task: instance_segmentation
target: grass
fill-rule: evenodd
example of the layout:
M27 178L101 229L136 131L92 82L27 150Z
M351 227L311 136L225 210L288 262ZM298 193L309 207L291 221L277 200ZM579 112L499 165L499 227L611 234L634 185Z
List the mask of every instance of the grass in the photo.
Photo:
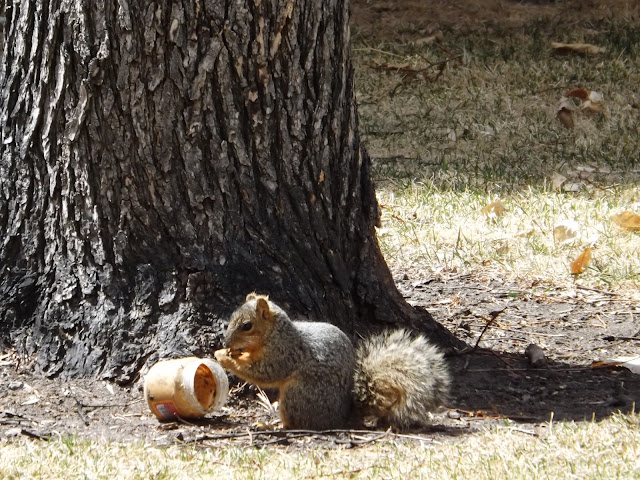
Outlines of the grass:
M489 269L499 275L519 279L525 277L563 284L574 282L568 265L587 247L594 247L593 261L577 281L600 288L623 288L633 294L640 281L640 234L619 229L610 218L626 210L640 212L640 97L636 87L640 80L640 30L632 23L604 21L585 30L586 40L607 49L598 56L555 55L550 48L551 39L562 39L564 26L533 23L520 29L444 34L444 42L424 45L404 44L361 45L356 56L357 86L363 138L374 161L378 195L383 214L380 240L388 262L399 269L412 264L429 271L451 270L483 275ZM604 110L599 113L577 112L573 129L566 129L556 117L562 95L577 87L604 94ZM556 223L575 219L581 232L572 244L555 244L553 234ZM504 215L488 220L481 209L499 198L507 208ZM445 62L447 67L440 76L429 65Z
M588 479L640 478L640 415L617 415L598 423L548 423L535 427L519 427L508 422L489 431L439 443L400 440L380 442L355 449L309 450L278 448L257 449L232 447L219 449L195 445L160 447L138 444L105 443L82 441L74 438L58 439L46 442L24 440L1 444L0 477L5 478L77 478L160 479L205 478L228 479L373 478L398 479L414 478L535 479L543 478Z
M570 264L587 247L594 246L593 261L577 281L583 284L609 288L627 286L630 292L637 287L640 270L640 239L637 234L624 231L611 220L612 215L631 208L635 202L636 188L622 188L609 191L607 195L578 195L541 188L527 188L500 196L476 190L441 190L431 181L422 182L412 181L392 187L388 184L377 192L382 209L382 228L377 232L385 255L396 268L418 267L431 272L467 272L479 275L494 274L517 281L541 280L558 284L570 284L575 281L570 272ZM579 225L579 235L572 242L557 242L554 238L554 228L567 220L573 220ZM481 209L500 198L506 210L501 216L484 215Z

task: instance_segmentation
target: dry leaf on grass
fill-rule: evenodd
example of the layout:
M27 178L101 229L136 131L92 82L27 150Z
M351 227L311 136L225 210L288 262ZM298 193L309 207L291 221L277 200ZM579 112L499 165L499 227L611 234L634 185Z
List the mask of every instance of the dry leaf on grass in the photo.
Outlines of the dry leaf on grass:
M442 32L443 31L436 31L436 32L429 36L418 39L413 42L416 45L426 45L431 44L437 42L441 42L444 40L444 36Z
M482 211L483 214L489 217L496 216L494 217L500 216L504 214L505 209L504 205L501 200L496 200L483 208Z
M591 91L586 101L581 104L581 109L589 111L596 113L601 113L603 109L604 105L604 96L596 91Z
M604 106L604 96L598 92L594 91L590 91L584 88L577 88L569 91L566 95L562 97L558 105L557 116L558 120L568 129L574 128L575 120L574 116L578 110L580 110L597 113L602 113ZM571 99L578 99L580 103L577 106Z
M575 124L574 117L574 111L578 109L575 104L567 96L563 96L558 104L557 115L558 120L567 128L569 129L573 128Z
M557 53L562 54L568 54L572 53L584 55L593 55L601 53L605 51L604 48L589 44L579 43L568 43L552 42L551 45L552 49Z
M626 368L632 372L636 374L640 374L640 356L627 356L618 358L598 361L592 363L592 368L615 367L621 367Z
M582 110L586 110L598 113L602 112L604 104L604 96L600 93L596 91L589 91L584 88L577 88L569 91L564 97L573 97L582 100L580 107Z
M557 118L566 128L570 129L574 127L575 122L574 122L572 110L569 109L561 105L557 113Z
M577 222L573 220L566 220L556 224L553 231L554 240L556 243L563 244L572 242L579 237L580 228Z
M561 174L557 172L554 172L551 178L551 182L554 189L557 190L561 190L563 184L567 181L567 177L566 177Z
M618 214L612 216L612 220L618 225L623 228L633 231L640 231L640 215L637 214L631 211L625 211L624 213Z
M496 253L499 255L504 255L508 253L509 251L509 246L507 242L503 242L505 243L501 243L499 247L496 249Z
M583 185L582 183L574 182L568 182L563 185L562 191L567 192L573 192L573 193L581 191L583 189Z
M587 89L583 88L577 88L569 91L565 96L568 97L575 97L585 101L589 99L590 92Z
M584 251L575 261L571 262L570 266L572 275L577 275L583 273L591 261L592 257L592 247L587 247Z

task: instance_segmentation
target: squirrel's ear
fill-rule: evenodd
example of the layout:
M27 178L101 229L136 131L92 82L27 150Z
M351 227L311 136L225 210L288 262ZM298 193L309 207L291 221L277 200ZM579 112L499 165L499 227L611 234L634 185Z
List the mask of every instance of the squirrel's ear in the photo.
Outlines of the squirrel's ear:
M268 300L264 297L257 297L256 308L256 317L261 320L267 321L271 321L273 317L273 313L270 308Z
M257 294L255 292L251 292L246 296L245 301L249 302L247 301L253 300L257 298Z

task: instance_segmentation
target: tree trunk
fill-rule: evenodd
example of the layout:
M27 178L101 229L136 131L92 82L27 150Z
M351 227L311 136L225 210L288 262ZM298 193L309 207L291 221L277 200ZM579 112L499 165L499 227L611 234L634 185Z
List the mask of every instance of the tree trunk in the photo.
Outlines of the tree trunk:
M341 0L193 0L168 2L113 0L16 0L6 7L5 49L0 74L0 112L3 129L0 150L0 325L3 337L24 352L36 355L38 367L47 374L90 375L126 382L133 379L142 366L161 357L189 354L209 354L217 346L225 318L250 290L266 293L293 313L331 322L349 332L375 324L404 324L425 330L440 342L452 342L450 335L424 312L414 311L399 295L377 245L374 227L378 218L368 156L359 141L349 48L348 3Z

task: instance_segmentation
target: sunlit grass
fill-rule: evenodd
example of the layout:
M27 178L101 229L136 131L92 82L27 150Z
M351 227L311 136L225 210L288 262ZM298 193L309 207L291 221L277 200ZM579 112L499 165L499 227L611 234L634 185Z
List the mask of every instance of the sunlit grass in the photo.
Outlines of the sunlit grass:
M489 271L514 280L534 278L559 284L576 282L570 272L570 264L587 247L593 247L593 260L585 272L576 280L586 285L609 286L636 288L640 279L640 235L619 228L611 219L612 215L635 207L636 189L631 187L617 189L602 193L576 195L537 188L532 188L500 196L471 190L440 190L431 183L413 182L403 185L384 186L378 189L378 196L382 209L382 226L378 234L383 251L391 265L422 265L433 272L445 271L470 272L480 275ZM578 236L572 241L559 243L554 237L554 227L567 220L574 220L579 226ZM505 208L505 213L499 216L482 214L482 208L497 200L501 200Z
M572 423L548 423L537 426L521 426L507 422L484 433L471 434L462 438L420 441L394 438L354 449L280 448L259 449L233 446L222 448L207 448L200 445L158 447L142 444L105 443L82 441L72 438L51 440L47 442L24 440L0 444L0 475L4 478L19 478L162 479L207 478L226 479L375 478L402 479L412 478L519 479L560 478L599 479L640 478L640 416L631 414L614 416L601 422Z
M588 246L594 247L593 261L577 281L593 286L637 288L640 277L640 234L621 230L611 222L611 216L626 210L640 212L640 97L636 86L640 83L640 36L633 25L605 23L588 32L591 41L606 48L606 53L596 56L558 56L551 51L548 38L558 38L563 33L535 23L523 31L446 34L442 44L364 46L357 50L357 86L364 142L374 160L374 173L383 214L379 236L388 262L399 269L412 263L430 271L451 270L481 274L488 269L505 277L535 277L554 282L573 282L568 265ZM574 87L597 91L606 98L602 113L576 112L574 129L566 129L556 117L559 100ZM552 236L555 224L566 219L577 221L581 234L572 244L557 244ZM435 69L428 70L429 80L421 74L411 75L394 67L424 68L441 60L447 63L443 74L434 79ZM505 215L489 220L480 213L483 207L500 198L506 207Z

